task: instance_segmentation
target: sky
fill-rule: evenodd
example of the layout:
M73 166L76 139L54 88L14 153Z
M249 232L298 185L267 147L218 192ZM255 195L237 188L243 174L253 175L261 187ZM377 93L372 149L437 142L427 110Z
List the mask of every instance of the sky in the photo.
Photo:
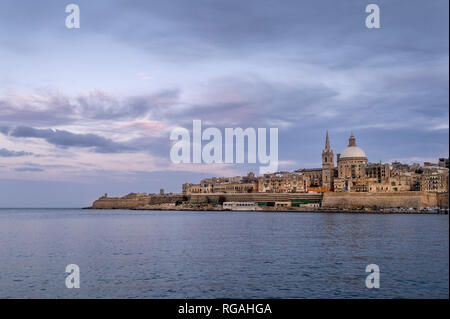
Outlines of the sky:
M293 1L241 0L97 1L1 0L0 5L0 207L86 207L105 192L110 196L122 196L131 192L180 192L183 182L198 182L205 177L242 175L251 170L257 172L259 164L174 164L170 159L170 132L177 127L192 129L192 120L201 120L204 128L278 128L279 170L319 167L327 129L335 155L347 146L350 132L354 133L358 144L366 153L370 162L390 162L398 160L406 163L432 161L449 156L449 33L448 0L425 1L403 0L388 1L336 0ZM367 29L365 7L370 3L379 4L381 29ZM80 7L80 29L68 29L65 25L67 14L65 8L71 2Z

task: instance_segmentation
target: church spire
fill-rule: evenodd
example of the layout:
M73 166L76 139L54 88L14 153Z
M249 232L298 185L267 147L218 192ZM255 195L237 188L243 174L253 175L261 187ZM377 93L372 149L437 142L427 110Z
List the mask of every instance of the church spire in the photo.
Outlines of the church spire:
M322 188L331 190L334 186L334 154L330 146L330 142L329 138L328 129L326 132L326 136L325 147L322 153Z
M326 138L325 149L328 150L330 149L330 145L328 133L328 129L326 132Z

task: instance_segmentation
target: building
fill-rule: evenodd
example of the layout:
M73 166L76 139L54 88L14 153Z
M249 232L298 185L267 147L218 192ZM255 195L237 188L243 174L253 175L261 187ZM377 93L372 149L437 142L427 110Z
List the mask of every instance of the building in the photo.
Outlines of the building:
M308 179L308 187L314 187L321 188L322 186L322 169L320 168L314 168L310 169L300 169L293 172L296 173L300 174L306 178Z
M432 168L426 169L417 174L416 181L416 185L418 190L428 192L436 192L440 193L444 192L448 192L449 180L449 173L447 168L436 167Z
M251 171L247 176L223 177L214 177L201 180L199 184L186 183L182 185L182 190L183 194L210 193L250 193L258 191L258 179Z
M310 181L308 177L300 173L279 172L271 174L266 174L258 179L258 192L269 193L286 193L307 192Z
M449 169L449 158L439 158L438 166L440 167Z
M366 166L368 161L365 153L361 148L356 145L356 139L352 133L350 137L348 146L343 150L341 154L337 154L338 177L335 180L334 187L335 191L365 192L367 189Z

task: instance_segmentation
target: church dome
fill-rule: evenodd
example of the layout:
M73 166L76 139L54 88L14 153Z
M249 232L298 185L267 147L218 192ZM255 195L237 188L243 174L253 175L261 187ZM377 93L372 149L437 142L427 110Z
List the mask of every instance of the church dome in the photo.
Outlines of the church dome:
M356 157L361 158L367 158L365 153L361 148L356 145L356 140L352 133L349 139L349 143L348 147L343 150L341 154L340 158L352 158Z
M340 156L341 158L358 157L366 157L366 155L364 151L360 148L357 146L348 146L348 147L344 149Z

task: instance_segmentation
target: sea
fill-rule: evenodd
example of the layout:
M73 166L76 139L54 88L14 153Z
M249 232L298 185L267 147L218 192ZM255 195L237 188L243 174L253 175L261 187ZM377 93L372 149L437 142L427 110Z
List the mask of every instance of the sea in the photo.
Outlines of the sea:
M0 209L0 298L383 298L449 298L449 215L404 214L245 212L95 210L69 209ZM80 288L69 288L76 279ZM367 284L377 280L378 286ZM75 264L77 270L68 267Z

